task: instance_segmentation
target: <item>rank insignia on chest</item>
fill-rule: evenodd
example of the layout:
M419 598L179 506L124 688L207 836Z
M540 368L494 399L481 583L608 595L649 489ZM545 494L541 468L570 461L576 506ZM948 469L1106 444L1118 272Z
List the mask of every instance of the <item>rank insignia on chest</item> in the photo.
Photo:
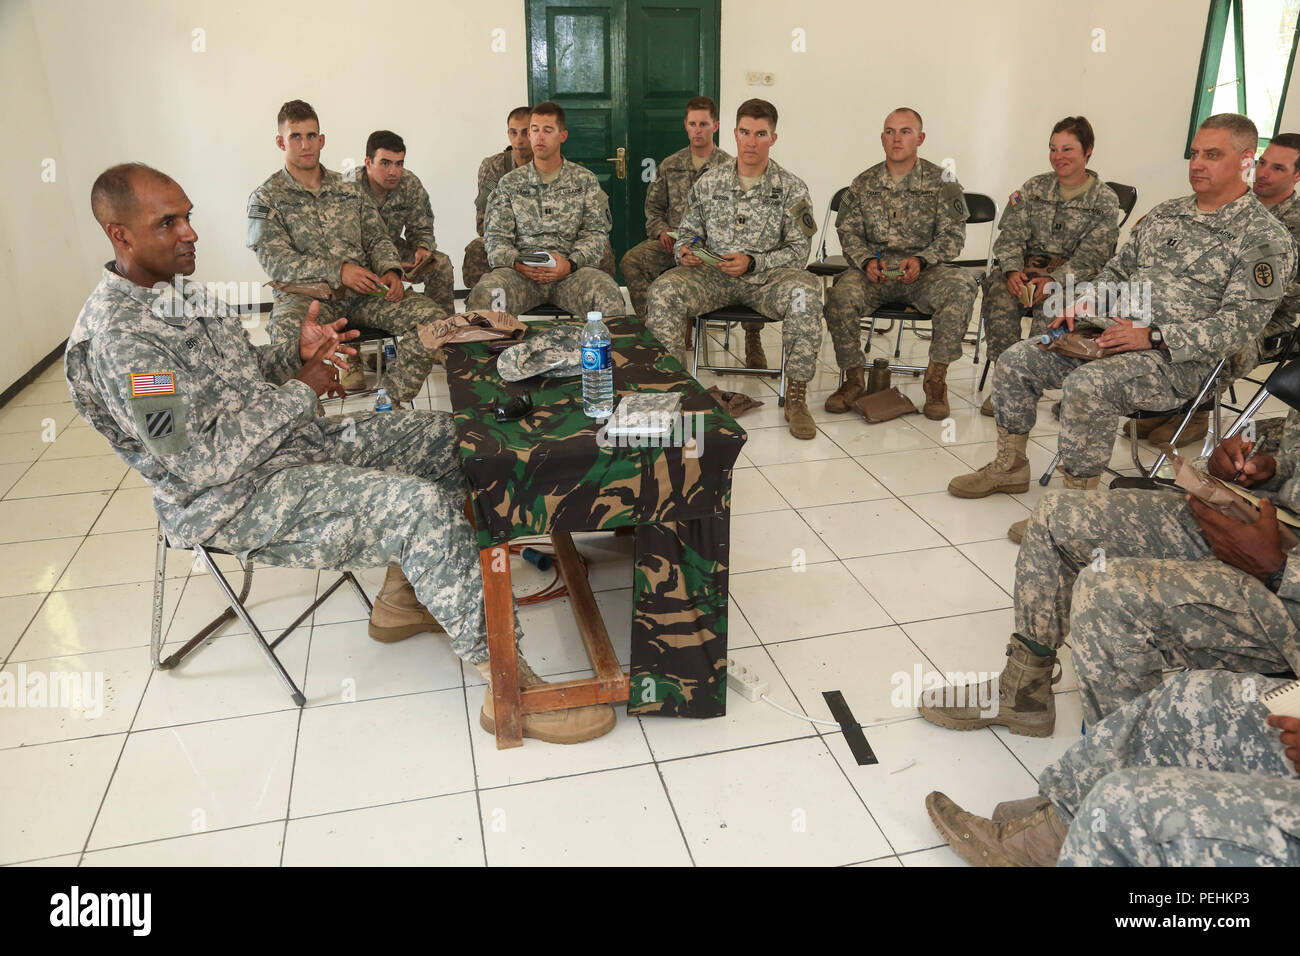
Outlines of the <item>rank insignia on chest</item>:
M175 394L174 373L131 373L131 380L132 397L138 397L156 395Z
M544 207L542 211L544 216L552 216L552 207Z
M740 225L745 225L746 221L746 216L738 216L736 221Z
M1256 264L1253 270L1253 276L1258 286L1262 288L1268 288L1273 284L1274 278L1274 272L1271 265L1266 262L1261 262Z
M1179 243L1182 237L1171 237L1166 240L1166 245L1171 248L1176 247Z

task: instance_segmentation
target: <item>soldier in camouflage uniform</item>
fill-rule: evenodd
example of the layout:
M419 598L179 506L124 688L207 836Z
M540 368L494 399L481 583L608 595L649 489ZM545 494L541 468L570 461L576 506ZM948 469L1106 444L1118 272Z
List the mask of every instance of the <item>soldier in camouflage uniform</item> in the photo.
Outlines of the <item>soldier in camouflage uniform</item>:
M513 109L509 115L507 133L511 145L484 158L479 165L477 177L477 191L475 200L477 237L468 244L465 250L462 269L462 275L467 289L472 289L491 268L483 240L486 210L491 196L501 178L509 172L529 164L532 160L532 149L529 139L531 108L524 106ZM615 266L613 250L607 239L597 267L611 277L615 277Z
M948 365L962 355L962 339L969 323L977 290L976 279L960 267L947 264L959 254L965 242L965 224L969 216L961 186L950 173L916 155L925 138L919 113L906 106L887 114L881 138L887 159L856 176L841 202L836 223L843 253L850 267L835 280L826 304L826 322L845 381L825 402L826 411L843 414L865 390L865 354L861 344L860 317L871 314L885 302L905 302L932 316L933 334L924 381L924 416L937 421L949 416L945 376ZM897 277L884 274L895 269L903 273Z
M1271 715L1260 698L1285 682L1255 674L1239 675L1215 671L1194 671L1178 675L1108 715L1041 774L1038 797L1000 803L989 820L967 813L939 791L929 794L925 804L936 827L962 859L976 866L1300 866L1300 780L1300 718Z
M401 259L374 204L361 197L356 187L320 164L319 154L324 142L315 112L303 101L291 101L280 108L277 142L286 153L286 165L257 188L249 197L247 243L272 281L311 291L304 295L277 289L268 327L274 344L294 343L313 299L320 299L319 319L325 322L346 316L354 326L376 327L399 335L396 364L387 369L384 384L395 399L408 402L420 391L432 365L432 354L418 341L417 327L447 314L425 296L403 296Z
M1063 310L1062 322L1072 325L1077 318L1107 327L1096 341L1106 357L1093 361L1071 358L1024 340L1003 353L993 376L998 442L995 460L973 473L954 478L947 489L955 496L975 499L997 492L1026 492L1031 474L1025 451L1040 397L1046 389L1062 388L1059 446L1065 488L1094 489L1111 455L1120 415L1136 409L1162 411L1192 399L1218 360L1239 352L1255 340L1282 297L1295 271L1296 251L1286 230L1247 189L1241 173L1254 160L1255 126L1247 117L1221 113L1204 121L1193 143L1189 174L1195 195L1158 204L1135 228L1127 243L1097 276L1097 295L1085 292Z
M194 272L196 235L188 223L191 204L176 182L146 166L114 167L98 177L91 204L116 251L74 325L65 357L66 376L77 410L153 488L154 507L170 541L181 545L206 544L272 565L359 570L389 564L388 578L374 602L370 636L387 643L424 631L446 631L455 654L488 676L483 594L475 535L464 514L467 487L458 466L458 443L450 415L442 412L393 412L333 420L316 417L317 397L336 390L339 351L349 352L342 319L319 324L314 306L295 340L253 348L237 316L212 316L189 306L190 294L170 278ZM524 734L562 743L588 739L613 727L610 707L541 716ZM538 682L520 660L523 683Z
M484 241L492 269L472 288L466 308L505 311L518 316L546 301L581 316L592 310L608 315L622 315L627 310L621 292L611 277L595 267L607 242L611 224L608 199L592 172L563 158L560 147L567 138L562 107L549 101L533 109L530 132L534 161L503 176L492 194L487 210ZM548 251L556 260L556 267L539 268L518 262L519 255Z
M358 191L374 203L407 274L419 269L423 278L423 291L447 316L455 311L453 284L453 266L449 256L438 251L434 231L434 216L427 191L416 175L404 167L405 145L401 137L390 131L383 130L371 133L366 146L365 175L357 177ZM426 259L433 259L432 265L424 265Z
M1284 133L1274 138L1256 163L1253 191L1262 204L1285 226L1293 241L1300 249L1300 199L1295 192L1296 183L1300 180L1300 134ZM1281 346L1285 345L1285 336L1294 328L1300 303L1300 278L1294 278L1256 341L1231 359L1220 379L1222 386L1248 373L1262 362L1279 358L1281 347L1266 347L1266 339L1281 339ZM1168 445L1183 416L1171 415L1144 419L1136 423L1137 436L1158 445ZM1200 443L1208 433L1209 411L1198 411L1189 420L1179 439L1179 446Z
M674 240L667 234L677 229L687 209L690 190L704 173L730 161L732 157L713 143L719 125L716 102L706 96L698 96L687 102L684 123L690 144L657 164L654 178L647 190L644 206L647 239L630 249L623 257L621 265L634 313L644 321L648 289L653 280L676 264L673 252ZM762 347L757 335L762 324L746 324L746 351L756 348L755 363L747 362L748 367L767 367L765 355L760 357Z
M925 701L921 715L940 725L964 731L999 723L1020 734L1047 736L1054 728L1053 672L1058 648L1069 634L1085 720L1090 724L1159 684L1163 667L1176 665L1261 672L1300 671L1300 556L1294 565L1282 550L1272 504L1264 505L1258 523L1245 525L1175 491L1114 490L1101 495L1067 491L1044 495L1029 520L1017 559L1015 583L1016 630L1008 648L1008 664L994 687L984 686L982 699L970 689ZM1211 474L1247 487L1289 510L1300 510L1300 411L1287 416L1279 458L1262 453L1247 461L1251 448L1239 435L1222 442L1207 464ZM967 703L998 698L997 714L982 713Z
M1093 279L1115 252L1120 211L1116 195L1086 164L1093 151L1094 133L1085 117L1067 117L1054 125L1048 148L1053 171L1034 176L1009 197L993 250L1000 266L986 278L982 308L989 360L994 361L1011 345L1020 340L1022 316L1028 311L1031 315L1031 338L1045 331L1043 304L1047 301L1050 283L1064 284L1071 275L1075 284ZM1033 306L1027 310L1020 297L1027 282L1033 284ZM1038 268L1032 277L1025 273L1031 261L1045 259L1047 268ZM992 417L991 394L980 410Z
M738 158L703 175L690 190L689 208L681 222L674 255L681 264L660 276L649 288L646 323L653 335L689 369L683 341L685 323L696 315L739 302L768 317L781 320L788 378L785 413L791 435L803 439L814 439L817 430L806 405L806 386L815 371L821 336L821 282L804 269L816 225L806 184L767 156L776 138L777 112L773 104L753 98L740 105L735 124ZM696 242L724 260L716 266L706 264L690 250Z

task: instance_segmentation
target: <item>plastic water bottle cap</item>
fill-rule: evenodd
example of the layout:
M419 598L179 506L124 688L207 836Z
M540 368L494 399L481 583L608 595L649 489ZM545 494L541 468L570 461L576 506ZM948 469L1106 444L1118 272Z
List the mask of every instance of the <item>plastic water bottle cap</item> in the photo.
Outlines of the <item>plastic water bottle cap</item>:
M603 314L598 311L589 311L587 314L587 321L599 321L603 320Z
M386 388L380 387L377 393L377 397L387 397Z

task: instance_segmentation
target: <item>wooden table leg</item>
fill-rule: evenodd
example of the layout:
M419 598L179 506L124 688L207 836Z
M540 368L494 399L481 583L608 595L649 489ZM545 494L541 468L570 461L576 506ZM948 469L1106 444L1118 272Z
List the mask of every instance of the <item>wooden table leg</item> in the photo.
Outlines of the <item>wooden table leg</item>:
M503 749L522 746L522 731L517 650L515 636L509 549L505 544L480 550L489 655L497 747Z

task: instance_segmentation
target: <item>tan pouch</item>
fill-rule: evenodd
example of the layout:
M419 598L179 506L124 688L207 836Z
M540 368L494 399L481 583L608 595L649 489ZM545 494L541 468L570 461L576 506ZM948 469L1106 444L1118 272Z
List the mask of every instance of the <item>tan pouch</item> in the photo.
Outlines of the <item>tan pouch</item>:
M716 386L712 386L706 391L719 406L729 413L732 417L736 417L751 409L762 406L764 402L744 394L721 390Z
M1065 356L1085 360L1095 360L1103 357L1102 351L1095 341L1104 331L1091 326L1063 334L1047 345L1040 343L1036 346L1042 350L1056 352Z
M435 350L447 344L492 340L521 340L526 332L526 326L517 317L502 311L475 310L457 314L419 326L418 334L421 342L428 350Z
M869 423L881 423L907 414L920 413L914 403L900 392L897 386L861 397L851 404Z

